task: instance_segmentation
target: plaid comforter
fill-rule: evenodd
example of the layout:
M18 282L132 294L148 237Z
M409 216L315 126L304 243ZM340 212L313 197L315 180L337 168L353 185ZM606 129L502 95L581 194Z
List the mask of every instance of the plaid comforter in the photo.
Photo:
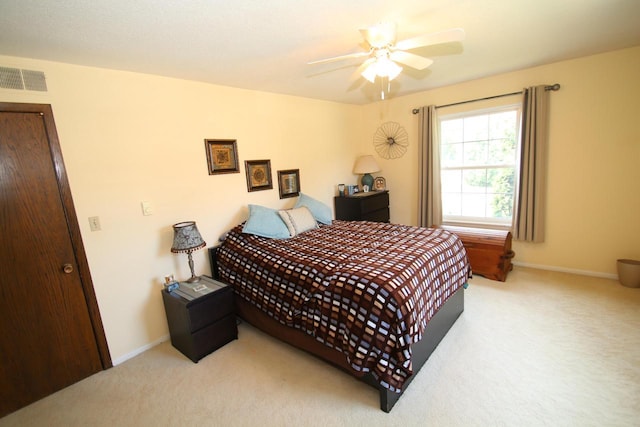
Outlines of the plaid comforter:
M301 330L328 346L345 354L353 369L360 372L371 372L385 388L400 392L407 377L411 375L411 344L421 339L427 323L452 294L466 282L470 275L470 267L463 244L455 235L440 229L431 229L383 223L334 221L332 225L324 226L285 240L270 239L242 233L240 225L231 230L218 251L218 263L220 278L235 287L236 295L251 303L281 323Z

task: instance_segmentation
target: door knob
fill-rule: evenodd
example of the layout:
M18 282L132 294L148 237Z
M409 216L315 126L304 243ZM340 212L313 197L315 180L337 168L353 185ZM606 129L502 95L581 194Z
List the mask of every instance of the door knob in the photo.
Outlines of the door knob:
M68 264L68 263L63 265L63 269L64 273L69 274L73 272L73 268L72 264Z

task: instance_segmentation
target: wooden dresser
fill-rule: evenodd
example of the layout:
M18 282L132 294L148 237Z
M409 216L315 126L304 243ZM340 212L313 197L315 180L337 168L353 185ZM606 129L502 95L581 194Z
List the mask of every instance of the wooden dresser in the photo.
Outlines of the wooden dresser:
M233 288L223 283L201 275L201 282L215 291L189 301L176 293L162 289L162 293L172 345L195 363L205 356L237 338L237 328L234 309Z
M334 202L335 212L337 220L359 221L390 222L389 199L389 195L388 191L371 191L364 193L359 193L349 196L334 197Z

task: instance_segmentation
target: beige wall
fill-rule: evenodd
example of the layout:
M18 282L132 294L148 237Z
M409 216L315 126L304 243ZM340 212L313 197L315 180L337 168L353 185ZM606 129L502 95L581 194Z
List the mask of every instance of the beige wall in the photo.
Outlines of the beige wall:
M391 161L379 159L390 190L392 222L416 224L417 188L417 116L411 115L412 108L433 103L441 104L513 91L525 86L559 82L563 89L552 94L552 107L547 241L542 245L515 244L519 263L612 275L617 257L640 258L640 209L639 184L640 136L636 122L640 92L637 72L640 68L640 47L502 75L363 106L354 106L237 89L147 75L0 56L0 65L45 71L49 92L43 93L0 90L0 100L7 102L34 102L52 105L88 259L112 357L116 363L168 336L160 294L162 276L173 272L180 279L189 276L185 255L171 255L172 223L194 219L208 244L213 245L221 233L246 218L246 204L253 203L274 207L291 206L293 199L279 200L276 182L273 190L247 193L243 164L239 174L208 176L204 145L204 138L237 138L240 160L271 159L272 170L300 168L302 191L331 204L336 182L355 183L358 178L350 172L356 155L375 152L371 143L376 128L385 121L398 121L410 133L409 151L400 159ZM197 275L210 273L205 250L194 253ZM102 231L90 232L87 217L100 216ZM155 212L150 216L142 216L141 201L150 201Z
M52 105L76 209L112 358L117 362L143 347L166 337L168 332L160 292L163 275L171 273L182 279L189 277L187 256L170 254L173 223L194 219L208 245L213 245L224 231L246 218L247 204L251 203L274 207L290 207L296 199L278 199L277 169L300 169L302 191L331 205L336 182L352 179L351 166L357 153L353 143L361 134L361 107L229 88L146 75L14 58L0 57L0 65L45 71L49 91L44 94L20 91L0 90L0 100L7 102L34 102ZM237 138L242 173L208 176L204 138ZM246 186L244 160L270 159L275 189L249 193ZM193 253L197 274L209 274L210 269L205 250ZM88 219L99 215L102 231L90 232ZM142 216L141 201L150 201L154 210L153 216Z
M551 93L551 107L547 214L548 222L546 241L542 244L515 243L516 263L614 277L617 258L640 259L640 131L638 123L640 112L640 47L637 47L519 71L424 92L365 106L364 142L362 150L375 153L371 142L375 131L382 122L395 121L404 126L409 133L410 145L407 154L399 160L380 160L382 169L379 174L385 176L390 190L392 222L417 225L417 144L418 118L410 112L414 108L431 104L439 105L517 91L524 87L542 84L561 83L561 91Z

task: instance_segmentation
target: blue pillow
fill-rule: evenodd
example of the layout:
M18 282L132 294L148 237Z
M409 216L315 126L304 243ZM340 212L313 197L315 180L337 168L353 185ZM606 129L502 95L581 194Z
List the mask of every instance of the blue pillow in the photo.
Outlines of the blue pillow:
M331 209L327 205L304 194L300 193L298 200L295 206L295 208L306 206L311 212L314 218L319 222L323 224L330 225L332 222L332 213Z
M249 204L249 217L244 226L242 231L248 234L252 234L264 237L282 239L291 237L289 231L286 225L282 220L277 210L257 205Z

